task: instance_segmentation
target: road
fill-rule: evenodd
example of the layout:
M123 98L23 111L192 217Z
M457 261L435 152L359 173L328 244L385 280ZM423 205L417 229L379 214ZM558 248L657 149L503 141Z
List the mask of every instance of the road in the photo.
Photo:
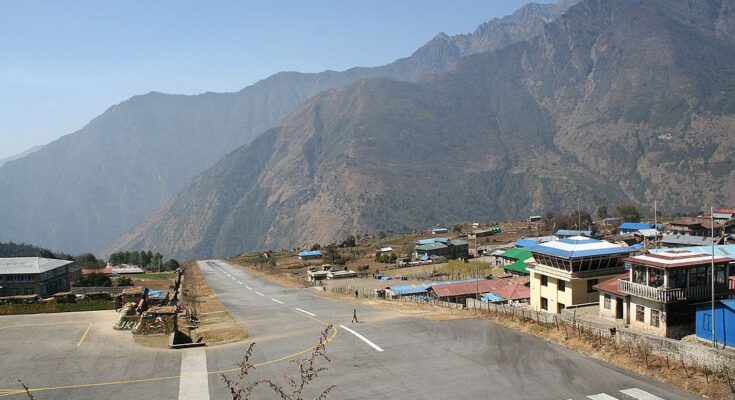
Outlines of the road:
M35 399L134 399L145 398L189 400L225 399L229 397L220 375L224 372L233 377L233 364L239 360L251 341L256 343L250 362L257 366L250 377L276 379L284 372L294 375L296 368L289 360L307 356L326 324L335 324L326 350L331 361L326 371L305 392L312 395L331 385L337 385L329 395L329 399L424 398L497 398L502 399L683 400L695 397L550 343L482 320L470 319L435 321L375 307L359 306L317 294L309 289L284 288L258 278L242 269L220 261L200 262L202 271L213 290L231 314L246 327L251 336L246 342L219 346L175 351L142 347L133 343L130 333L111 330L115 314L111 311L0 317L0 398L22 399L25 395L17 392L19 378L32 388ZM259 388L253 399L275 398L266 388ZM354 307L361 323L351 323Z

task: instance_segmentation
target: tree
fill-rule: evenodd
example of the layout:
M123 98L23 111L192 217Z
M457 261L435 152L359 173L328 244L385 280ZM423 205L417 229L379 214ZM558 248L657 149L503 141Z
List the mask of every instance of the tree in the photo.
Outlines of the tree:
M172 271L177 269L180 265L178 261L174 259L170 259L164 263L163 266L162 270L167 271Z
M623 204L619 204L616 206L615 213L617 216L628 222L636 222L640 221L640 213L634 204L626 203Z
M109 287L113 285L109 277L103 274L91 274L80 277L76 284L77 287Z
M120 277L116 283L117 286L133 286L133 282L131 278L127 277Z
M230 398L234 400L247 400L255 397L253 393L260 385L267 387L275 393L276 397L286 400L304 400L303 392L307 386L317 379L322 373L328 370L328 366L323 366L319 364L331 362L326 353L326 346L330 339L329 335L333 329L333 325L327 325L320 335L319 343L313 348L308 358L290 361L298 368L298 375L293 376L283 373L281 378L285 381L285 385L276 380L264 378L258 378L249 383L245 381L256 367L249 361L256 343L252 343L244 354L242 360L235 364L238 369L237 379L231 378L224 374L220 375L230 394ZM335 385L330 385L320 392L314 399L318 400L325 400Z
M606 206L602 205L603 206L599 206L597 210L597 217L603 219L608 217L608 211Z

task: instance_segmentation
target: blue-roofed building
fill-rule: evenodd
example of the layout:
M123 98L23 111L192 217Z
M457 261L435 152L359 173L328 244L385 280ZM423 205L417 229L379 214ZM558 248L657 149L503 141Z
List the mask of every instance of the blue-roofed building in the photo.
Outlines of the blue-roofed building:
M644 223L624 222L618 226L618 233L621 235L631 235L638 232L638 231L643 230L654 229L653 224Z
M539 244L540 242L536 239L529 238L527 239L520 239L515 242L515 246L521 248L528 248L533 247Z
M298 258L302 260L315 259L321 259L322 257L320 250L314 250L312 251L302 251L298 253Z
M725 300L720 300L715 302L714 318L715 338L716 343L735 349L735 299L729 299ZM712 310L711 303L702 303L697 306L696 313L696 326L695 328L696 336L700 339L712 342Z
M432 229L432 234L445 234L449 232L448 228L444 227L440 227Z
M629 248L605 241L579 236L572 237L538 244L527 249L532 253L534 261L528 263L526 268L530 271L531 306L538 310L559 313L568 306L598 302L599 297L593 286L609 278L626 272L621 259L631 253Z
M594 237L592 230L566 230L560 229L555 234L558 238L562 239L577 236L581 236L590 238Z

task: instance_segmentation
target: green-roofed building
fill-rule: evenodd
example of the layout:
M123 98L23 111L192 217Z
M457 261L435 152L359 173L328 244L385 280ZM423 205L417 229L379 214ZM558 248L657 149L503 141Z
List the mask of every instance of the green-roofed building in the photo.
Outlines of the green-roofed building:
M467 241L459 239L452 239L445 242L447 243L437 242L417 245L415 249L417 258L430 258L439 256L448 259L455 259L459 258L466 259L469 255L469 245Z
M526 260L532 257L532 253L528 250L524 248L512 248L497 256L504 260L503 270L507 273L514 275L530 275L526 267L525 260Z

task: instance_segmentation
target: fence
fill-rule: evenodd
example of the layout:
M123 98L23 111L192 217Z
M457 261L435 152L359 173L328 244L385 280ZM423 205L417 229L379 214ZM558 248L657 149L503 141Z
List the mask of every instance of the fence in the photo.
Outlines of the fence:
M735 369L735 352L720 350L699 343L691 343L673 339L653 336L624 329L611 330L611 325L577 318L576 313L571 310L563 314L553 314L533 310L525 306L515 306L485 302L474 299L467 299L466 304L451 303L414 296L402 296L396 299L386 299L370 289L347 285L329 287L332 292L354 295L365 298L380 299L397 302L412 303L421 305L445 307L460 310L471 310L489 313L541 325L549 328L553 327L599 341L606 340L616 346L623 347L641 352L648 364L648 357L653 355L665 358L667 363L679 362L684 368L691 367L696 368L706 373L713 372L724 374L729 378Z
M118 287L112 286L110 287L71 287L70 291L74 294L80 294L97 293L101 292L105 293L116 294L122 293L123 290L130 287L124 287L122 286Z

